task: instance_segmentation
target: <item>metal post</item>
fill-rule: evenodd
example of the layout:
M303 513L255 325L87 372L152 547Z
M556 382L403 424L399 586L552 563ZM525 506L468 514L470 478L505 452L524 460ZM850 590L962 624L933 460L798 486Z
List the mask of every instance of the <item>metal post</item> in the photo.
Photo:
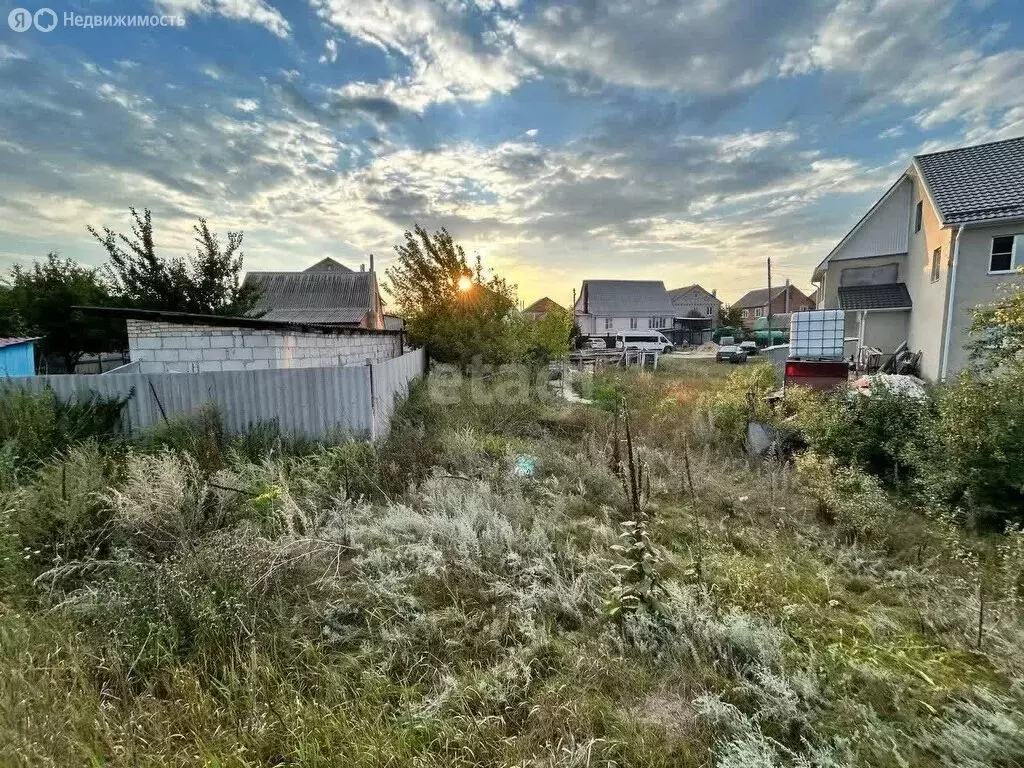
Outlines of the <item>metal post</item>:
M768 295L766 312L767 332L767 346L772 346L773 343L771 317L772 288L771 275L771 260L768 256L767 263Z

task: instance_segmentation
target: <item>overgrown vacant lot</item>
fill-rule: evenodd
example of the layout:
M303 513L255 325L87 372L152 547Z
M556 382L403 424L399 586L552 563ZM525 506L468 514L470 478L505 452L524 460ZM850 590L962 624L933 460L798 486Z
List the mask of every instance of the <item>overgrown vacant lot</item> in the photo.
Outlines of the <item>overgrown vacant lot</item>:
M604 376L591 391L593 407L539 401L478 403L504 391L503 382L446 389L442 404L421 385L402 408L388 442L376 448L343 440L329 446L283 442L268 428L228 441L209 414L133 441L93 436L109 427L109 414L95 407L61 408L44 399L0 397L0 548L0 738L4 765L422 766L1016 766L1024 764L1020 591L1024 538L969 532L954 508L934 504L843 456L835 409L808 404L796 420L822 425L798 459L748 459L740 443L750 392L771 387L770 369L678 361L663 371ZM537 457L534 474L515 471L523 455ZM755 399L757 417L780 418Z

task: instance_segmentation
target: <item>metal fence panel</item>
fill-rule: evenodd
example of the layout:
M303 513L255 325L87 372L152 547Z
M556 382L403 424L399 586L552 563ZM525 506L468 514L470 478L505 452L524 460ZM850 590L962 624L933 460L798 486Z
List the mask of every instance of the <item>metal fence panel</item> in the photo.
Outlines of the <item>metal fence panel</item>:
M406 397L411 381L425 373L426 359L426 351L422 348L401 356L372 366L373 384L373 416L374 420L373 435L375 439L386 437L388 433L397 398Z
M338 430L373 437L386 436L396 397L407 393L410 380L424 373L425 357L422 349L382 363L358 366L221 372L144 374L127 372L114 375L55 375L7 379L5 385L37 393L50 387L59 399L68 400L94 392L105 397L130 397L122 415L122 429L131 432L154 426L164 417L190 413L206 403L217 406L228 432L236 435L259 423L276 420L284 434L323 437Z

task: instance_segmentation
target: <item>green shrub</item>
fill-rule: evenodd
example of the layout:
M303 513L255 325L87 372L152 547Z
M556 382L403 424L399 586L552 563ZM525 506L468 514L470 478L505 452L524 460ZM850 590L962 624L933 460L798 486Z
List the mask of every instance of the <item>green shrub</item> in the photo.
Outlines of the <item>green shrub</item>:
M716 427L728 441L738 445L745 439L748 420L771 423L778 417L765 401L765 395L779 386L774 367L764 363L751 363L732 372L721 386L714 391L701 397L700 405L710 413Z
M921 478L920 489L925 499L945 507L961 507L973 514L983 525L1000 526L1008 519L1024 521L1024 418L1024 374L1002 375L984 379L964 372L952 384L939 388L936 398L935 417L929 422L927 440L922 440L914 460L915 467Z
M109 517L100 497L115 472L114 462L103 454L97 441L89 441L71 448L67 452L42 466L34 475L31 483L25 485L9 500L8 521L9 528L33 566L39 567L57 561L69 561L98 554L107 545L110 532L107 527Z
M824 394L808 391L787 392L787 403L795 405L796 421L811 449L820 454L834 457L844 466L856 467L872 473L894 487L909 485L918 463L918 446L926 442L932 423L928 400L920 400L884 386L875 385L870 397L845 392Z
M139 442L142 448L147 451L157 451L166 448L193 456L205 471L212 472L224 466L224 454L227 447L227 440L223 422L215 406L205 405L188 414L173 416L167 420L154 426L141 436Z
M21 463L36 464L75 443L92 438L107 438L114 434L119 422L121 413L129 398L106 398L94 392L71 400L60 400L51 389L36 395L13 388L0 388L0 445L13 445L13 452Z

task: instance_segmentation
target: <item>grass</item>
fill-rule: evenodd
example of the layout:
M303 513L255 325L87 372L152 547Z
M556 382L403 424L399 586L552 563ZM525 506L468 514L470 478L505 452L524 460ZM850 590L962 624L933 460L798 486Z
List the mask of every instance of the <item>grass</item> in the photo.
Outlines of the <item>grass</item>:
M373 447L339 438L326 444L288 442L268 427L228 440L212 413L175 423L132 443L83 433L29 455L13 434L0 452L0 621L0 738L10 765L399 766L1012 766L1024 763L1019 559L1004 556L997 574L969 557L979 543L934 510L913 510L869 477L819 458L765 462L744 456L736 429L748 389L769 383L768 369L681 359L655 373L619 372L600 377L598 406L571 406L550 400L475 406L463 384L442 405L419 385L400 410L388 441ZM621 532L637 537L636 511L612 465L613 415L605 405L626 399L636 460L651 483L639 510L650 557L622 545ZM632 564L630 591L658 583L657 599L610 619L608 598L621 593L625 564ZM977 648L978 580L989 579L982 648ZM521 453L537 457L535 476L512 472ZM996 545L1017 552L1013 536Z

